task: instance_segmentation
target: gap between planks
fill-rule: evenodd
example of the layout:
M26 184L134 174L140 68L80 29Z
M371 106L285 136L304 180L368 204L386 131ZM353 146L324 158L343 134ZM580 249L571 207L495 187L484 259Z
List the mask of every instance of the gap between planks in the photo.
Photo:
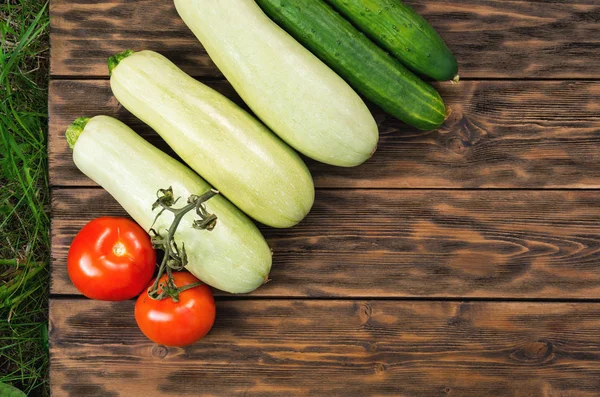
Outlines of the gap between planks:
M519 78L503 77L461 77L459 83L455 83L460 85L460 82L484 82L488 81L492 82L496 81L503 82L509 81L513 82L517 82L521 81L526 82L585 82L596 82L600 81L600 78L593 77L555 78L550 77L546 78L531 78L523 77ZM84 76L72 75L50 75L50 80L60 80L87 81L110 80L110 75L88 75ZM190 75L195 79L204 82L214 82L227 81L224 77L204 76ZM447 83L454 84L450 81L436 81L428 79L422 79L429 83Z
M592 191L596 191L600 190L600 187L596 188L590 188L584 187L580 188L576 187L564 188L526 188L516 187L512 188L498 187L441 187L435 188L427 187L423 188L417 187L374 187L370 186L364 187L315 187L315 191L329 191L352 190L372 190L395 191L462 191L466 192L489 191L497 191L542 192L565 192L574 191L579 192ZM95 190L104 189L100 186L78 185L52 185L50 189L51 191L58 190L77 190L86 189Z
M274 296L234 295L230 296L216 295L214 297L215 301L225 302L232 301L286 301L290 300L297 301L328 301L337 302L360 301L378 301L401 302L453 302L457 303L466 302L499 303L546 303L550 304L565 303L600 304L600 298L514 298L508 297L504 298L484 297L423 297L363 296L330 297L316 296L312 297L308 296ZM53 293L49 295L49 299L54 300L64 300L71 301L76 300L89 301L93 300L77 294L59 294ZM133 302L138 298L129 300Z

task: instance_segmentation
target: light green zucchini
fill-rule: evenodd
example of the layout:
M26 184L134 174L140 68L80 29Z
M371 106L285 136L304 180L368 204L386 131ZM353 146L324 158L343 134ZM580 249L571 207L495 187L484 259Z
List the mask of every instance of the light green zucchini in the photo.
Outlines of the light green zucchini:
M290 227L301 221L309 211L314 201L314 188L311 175L301 157L251 115L220 93L190 77L162 55L152 51L126 52L110 59L111 72L110 85L115 96L124 107L155 130L184 161L244 212L258 221L273 227Z
M266 16L254 0L175 0L177 11L187 25L201 42L213 61L256 115L279 136L298 151L311 158L329 164L347 167L359 165L369 158L376 148L378 137L377 125L370 112L362 100L345 81Z
M160 208L152 210L152 205L156 199L157 191L171 186L175 197L181 197L182 206L191 194L201 195L212 187L191 170L150 144L121 122L108 116L97 116L90 119L77 119L67 131L67 139L73 150L73 160L80 170L110 193L136 222L140 224L145 230L149 230ZM218 194L205 203L208 212L215 214L218 218L216 227L212 231L198 230L191 227L196 216L193 210L185 215L175 234L175 240L181 248L184 244L189 262L186 269L204 282L221 290L233 293L247 293L259 287L266 279L271 268L272 258L270 249L254 223L226 199ZM173 214L167 210L157 220L153 228L162 234L173 222Z

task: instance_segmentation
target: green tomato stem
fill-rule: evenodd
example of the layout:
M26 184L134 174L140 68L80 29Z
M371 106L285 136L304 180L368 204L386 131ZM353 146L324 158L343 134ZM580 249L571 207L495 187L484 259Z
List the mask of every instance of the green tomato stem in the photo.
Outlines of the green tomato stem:
M156 279L147 292L151 299L159 300L170 297L174 302L178 302L180 293L201 284L196 283L179 288L175 285L172 270L182 270L187 264L187 257L184 244L179 248L174 239L175 232L184 216L190 211L195 209L200 219L195 221L192 226L197 229L211 231L216 225L217 219L216 215L207 212L203 203L220 193L216 190L212 189L199 196L191 195L188 199L188 204L180 208L172 208L179 199L174 199L172 188L160 189L157 193L157 199L152 208L162 207L155 219L150 231L153 235L152 240L154 247L164 250L164 256L160 265ZM165 238L152 228L154 224L164 211L169 211L174 214L174 218ZM165 272L167 273L167 283L161 285L161 280Z

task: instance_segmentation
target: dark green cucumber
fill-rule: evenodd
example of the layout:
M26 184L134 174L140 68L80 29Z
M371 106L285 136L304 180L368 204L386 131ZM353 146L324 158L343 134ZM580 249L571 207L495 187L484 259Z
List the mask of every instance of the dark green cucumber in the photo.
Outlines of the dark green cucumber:
M390 114L411 125L423 130L437 129L446 119L446 110L442 99L436 90L413 74L395 58L380 48L358 31L355 27L336 12L322 0L256 0L260 7L277 23L341 76L358 92Z
M432 26L409 6L398 0L325 0L332 6L383 48L387 50L395 56L409 68L419 74L425 75L440 81L453 80L458 81L458 67L456 58Z

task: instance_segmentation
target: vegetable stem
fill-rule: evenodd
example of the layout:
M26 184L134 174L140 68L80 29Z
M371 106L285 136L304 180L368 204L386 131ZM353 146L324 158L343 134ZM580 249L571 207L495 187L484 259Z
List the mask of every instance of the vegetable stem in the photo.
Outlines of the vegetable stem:
M127 49L127 50L109 57L107 62L108 64L109 76L112 75L112 72L115 67L120 63L120 61L131 55L135 53L136 52L130 49Z
M76 142L83 131L88 122L89 122L90 118L84 117L80 117L73 121L73 122L67 129L65 133L66 139L70 148L73 149Z
M174 302L178 302L180 293L202 283L196 283L179 288L175 285L172 270L182 270L187 264L187 257L184 244L179 248L174 239L174 235L183 217L194 208L200 219L193 222L194 229L212 231L216 225L217 216L207 212L203 203L219 193L216 189L212 189L199 196L191 195L188 199L188 204L180 208L172 208L179 198L175 199L173 195L172 186L167 189L160 189L157 193L157 201L152 205L153 210L160 206L162 208L157 215L150 230L154 247L164 250L164 256L159 268L155 282L148 290L148 294L151 299L159 300L170 297ZM167 230L165 239L152 227L165 210L174 213L173 222ZM167 281L164 285L160 282L165 272L167 273Z
M444 121L448 119L452 112L452 108L449 106L447 106L445 107L446 111Z

